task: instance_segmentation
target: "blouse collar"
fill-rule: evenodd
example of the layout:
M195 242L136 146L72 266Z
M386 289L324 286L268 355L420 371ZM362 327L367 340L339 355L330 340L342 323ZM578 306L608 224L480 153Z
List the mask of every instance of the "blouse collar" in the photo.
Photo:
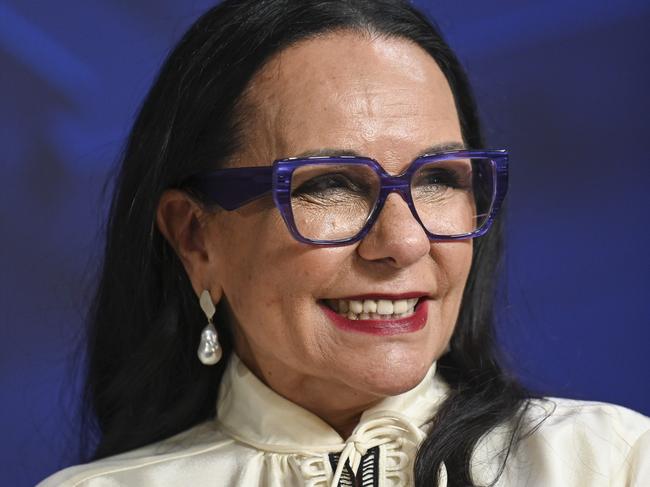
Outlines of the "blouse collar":
M233 352L221 383L217 411L217 420L228 435L242 442L262 450L285 453L340 451L345 441L331 426L314 414L281 396L260 381ZM380 418L398 417L420 430L432 418L437 408L448 392L448 386L435 374L436 366L435 361L423 379L416 387L402 394L385 398L362 414L355 431Z

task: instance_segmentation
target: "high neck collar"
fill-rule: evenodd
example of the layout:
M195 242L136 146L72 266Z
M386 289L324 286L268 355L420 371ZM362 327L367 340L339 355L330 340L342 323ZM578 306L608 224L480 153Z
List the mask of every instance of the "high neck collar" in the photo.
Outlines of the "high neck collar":
M220 387L217 411L217 420L226 432L236 439L259 449L281 453L312 451L338 451L346 441L332 427L316 415L279 395L259 380L233 352L231 356ZM435 375L436 364L434 363L420 383L412 389L399 395L384 398L380 402L363 412L355 431L363 428L364 424L379 417L398 416L405 419L415 427L420 428L431 419L440 403L447 394L448 389L445 383Z

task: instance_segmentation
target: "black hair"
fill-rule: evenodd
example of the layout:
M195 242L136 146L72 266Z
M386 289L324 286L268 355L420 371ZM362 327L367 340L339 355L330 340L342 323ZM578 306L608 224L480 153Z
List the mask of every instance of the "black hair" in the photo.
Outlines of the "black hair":
M205 367L196 358L196 347L205 320L182 264L155 225L156 208L163 190L178 186L190 176L219 166L236 152L242 143L239 102L251 79L274 54L298 41L340 30L351 30L373 35L406 39L419 45L437 62L453 91L465 143L472 148L483 148L483 140L470 87L460 64L434 25L406 0L226 0L207 12L192 26L166 60L135 121L123 155L107 223L105 253L96 294L88 318L85 402L89 423L97 434L91 460L133 449L173 435L214 416L219 385L232 348L232 339L222 309L216 321L225 356L217 366ZM530 394L502 369L496 345L493 307L502 241L502 219L498 217L489 234L474 241L473 260L449 352L438 360L438 371L450 387L450 393L433 419L430 432L418 452L414 472L417 486L436 485L439 468L444 461L450 486L471 486L471 455L479 439L498 424L513 423L511 445L515 446Z

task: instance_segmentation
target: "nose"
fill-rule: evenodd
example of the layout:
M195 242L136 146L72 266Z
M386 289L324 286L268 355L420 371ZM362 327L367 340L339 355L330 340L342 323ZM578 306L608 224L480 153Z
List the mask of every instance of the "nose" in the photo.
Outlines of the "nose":
M423 228L415 218L407 204L398 193L390 193L374 225L366 236L362 240L357 249L358 254L364 259L370 261L383 261L397 268L407 267L416 262L430 251L430 242Z

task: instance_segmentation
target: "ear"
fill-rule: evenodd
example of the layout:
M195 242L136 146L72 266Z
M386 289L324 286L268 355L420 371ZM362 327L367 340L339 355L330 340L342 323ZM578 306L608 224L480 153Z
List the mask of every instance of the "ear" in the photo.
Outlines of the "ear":
M208 230L209 214L206 210L185 192L175 189L171 189L164 192L159 201L156 214L156 222L159 230L179 257L189 277L197 297L206 289L210 291L212 298L215 303L221 299L221 288L215 280L216 273L214 267L215 259L208 244L209 240Z

